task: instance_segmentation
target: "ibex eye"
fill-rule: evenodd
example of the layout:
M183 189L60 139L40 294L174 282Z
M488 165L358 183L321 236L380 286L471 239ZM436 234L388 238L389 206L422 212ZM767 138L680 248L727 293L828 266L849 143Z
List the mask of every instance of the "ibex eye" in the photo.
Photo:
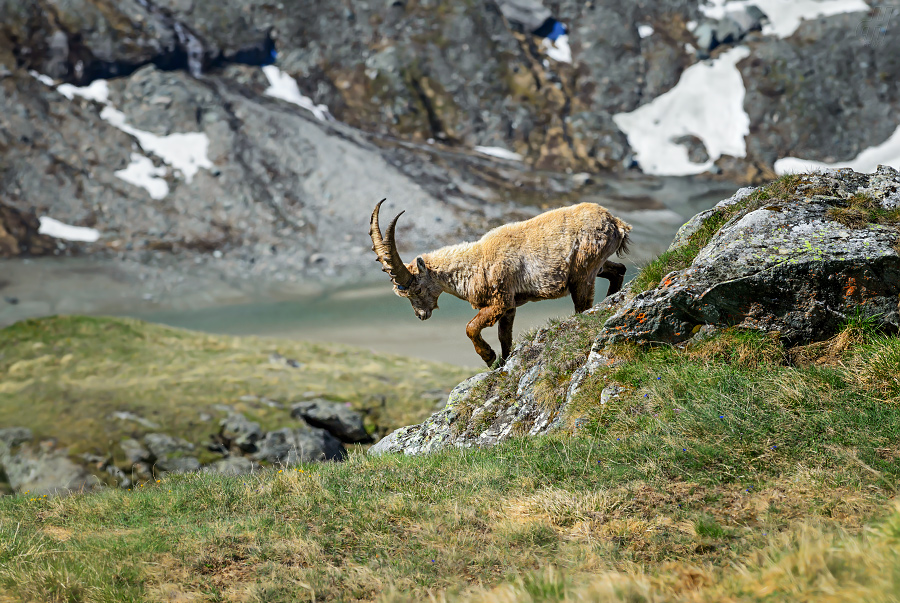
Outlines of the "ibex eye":
M402 285L397 285L398 290L403 291L409 290L408 289L408 287L400 286Z

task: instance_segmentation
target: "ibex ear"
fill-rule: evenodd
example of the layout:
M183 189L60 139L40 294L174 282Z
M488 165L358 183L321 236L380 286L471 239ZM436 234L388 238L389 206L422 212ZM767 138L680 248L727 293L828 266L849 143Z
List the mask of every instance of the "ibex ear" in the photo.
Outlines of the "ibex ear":
M425 275L428 271L428 270L424 261L422 257L421 256L416 259L418 269L420 275Z

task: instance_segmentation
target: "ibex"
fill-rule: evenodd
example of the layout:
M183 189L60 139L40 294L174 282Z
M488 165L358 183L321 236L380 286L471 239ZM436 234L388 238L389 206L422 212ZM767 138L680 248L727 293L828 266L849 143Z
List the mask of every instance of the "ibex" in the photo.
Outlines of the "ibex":
M595 278L603 277L609 280L608 296L618 291L624 281L625 265L607 260L614 254L621 256L628 251L630 225L612 215L603 206L588 203L552 210L525 221L507 224L487 232L479 241L448 246L420 256L407 265L401 261L395 240L395 227L402 212L391 221L384 236L379 225L379 212L384 199L376 205L371 217L369 232L377 258L391 278L396 296L408 298L419 320L427 320L437 305L438 296L445 292L469 302L479 312L467 325L466 332L479 355L490 368L497 360L495 351L481 337L482 330L499 322L498 333L501 346L501 362L508 358L512 345L513 323L517 307L531 301L561 298L571 293L576 312L583 312L593 305Z

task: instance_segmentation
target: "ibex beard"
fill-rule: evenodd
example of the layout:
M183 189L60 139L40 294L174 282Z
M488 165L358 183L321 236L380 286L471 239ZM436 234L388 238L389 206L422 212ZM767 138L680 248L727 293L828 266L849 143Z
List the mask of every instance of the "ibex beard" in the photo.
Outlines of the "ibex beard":
M377 258L392 280L396 294L409 300L419 320L427 320L437 305L438 297L445 292L469 302L478 313L467 325L466 332L482 360L491 367L497 359L495 351L483 340L481 332L499 322L498 333L501 346L501 362L505 361L511 352L513 328L516 308L528 302L560 298L571 294L576 312L583 312L593 305L595 281L600 276L609 280L608 296L616 293L622 286L626 269L624 265L608 259L613 255L623 256L628 250L630 225L615 217L601 205L588 203L552 210L525 221L507 224L488 231L479 241L448 246L419 256L409 264L403 263L397 250L395 231L401 212L390 223L384 235L379 225L379 212L384 199L376 205L371 217L369 232Z

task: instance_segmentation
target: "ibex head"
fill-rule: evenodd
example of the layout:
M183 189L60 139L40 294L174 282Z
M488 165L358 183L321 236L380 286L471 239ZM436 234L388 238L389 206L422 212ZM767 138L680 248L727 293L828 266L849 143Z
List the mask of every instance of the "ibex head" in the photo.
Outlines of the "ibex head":
M408 265L402 262L395 244L395 226L402 212L391 221L383 237L379 225L379 211L384 199L376 205L371 217L369 234L373 242L372 248L383 267L383 271L389 274L394 285L395 295L409 299L416 315L421 320L426 320L431 317L432 310L437 309L437 300L442 292L440 285L436 282L421 256Z

